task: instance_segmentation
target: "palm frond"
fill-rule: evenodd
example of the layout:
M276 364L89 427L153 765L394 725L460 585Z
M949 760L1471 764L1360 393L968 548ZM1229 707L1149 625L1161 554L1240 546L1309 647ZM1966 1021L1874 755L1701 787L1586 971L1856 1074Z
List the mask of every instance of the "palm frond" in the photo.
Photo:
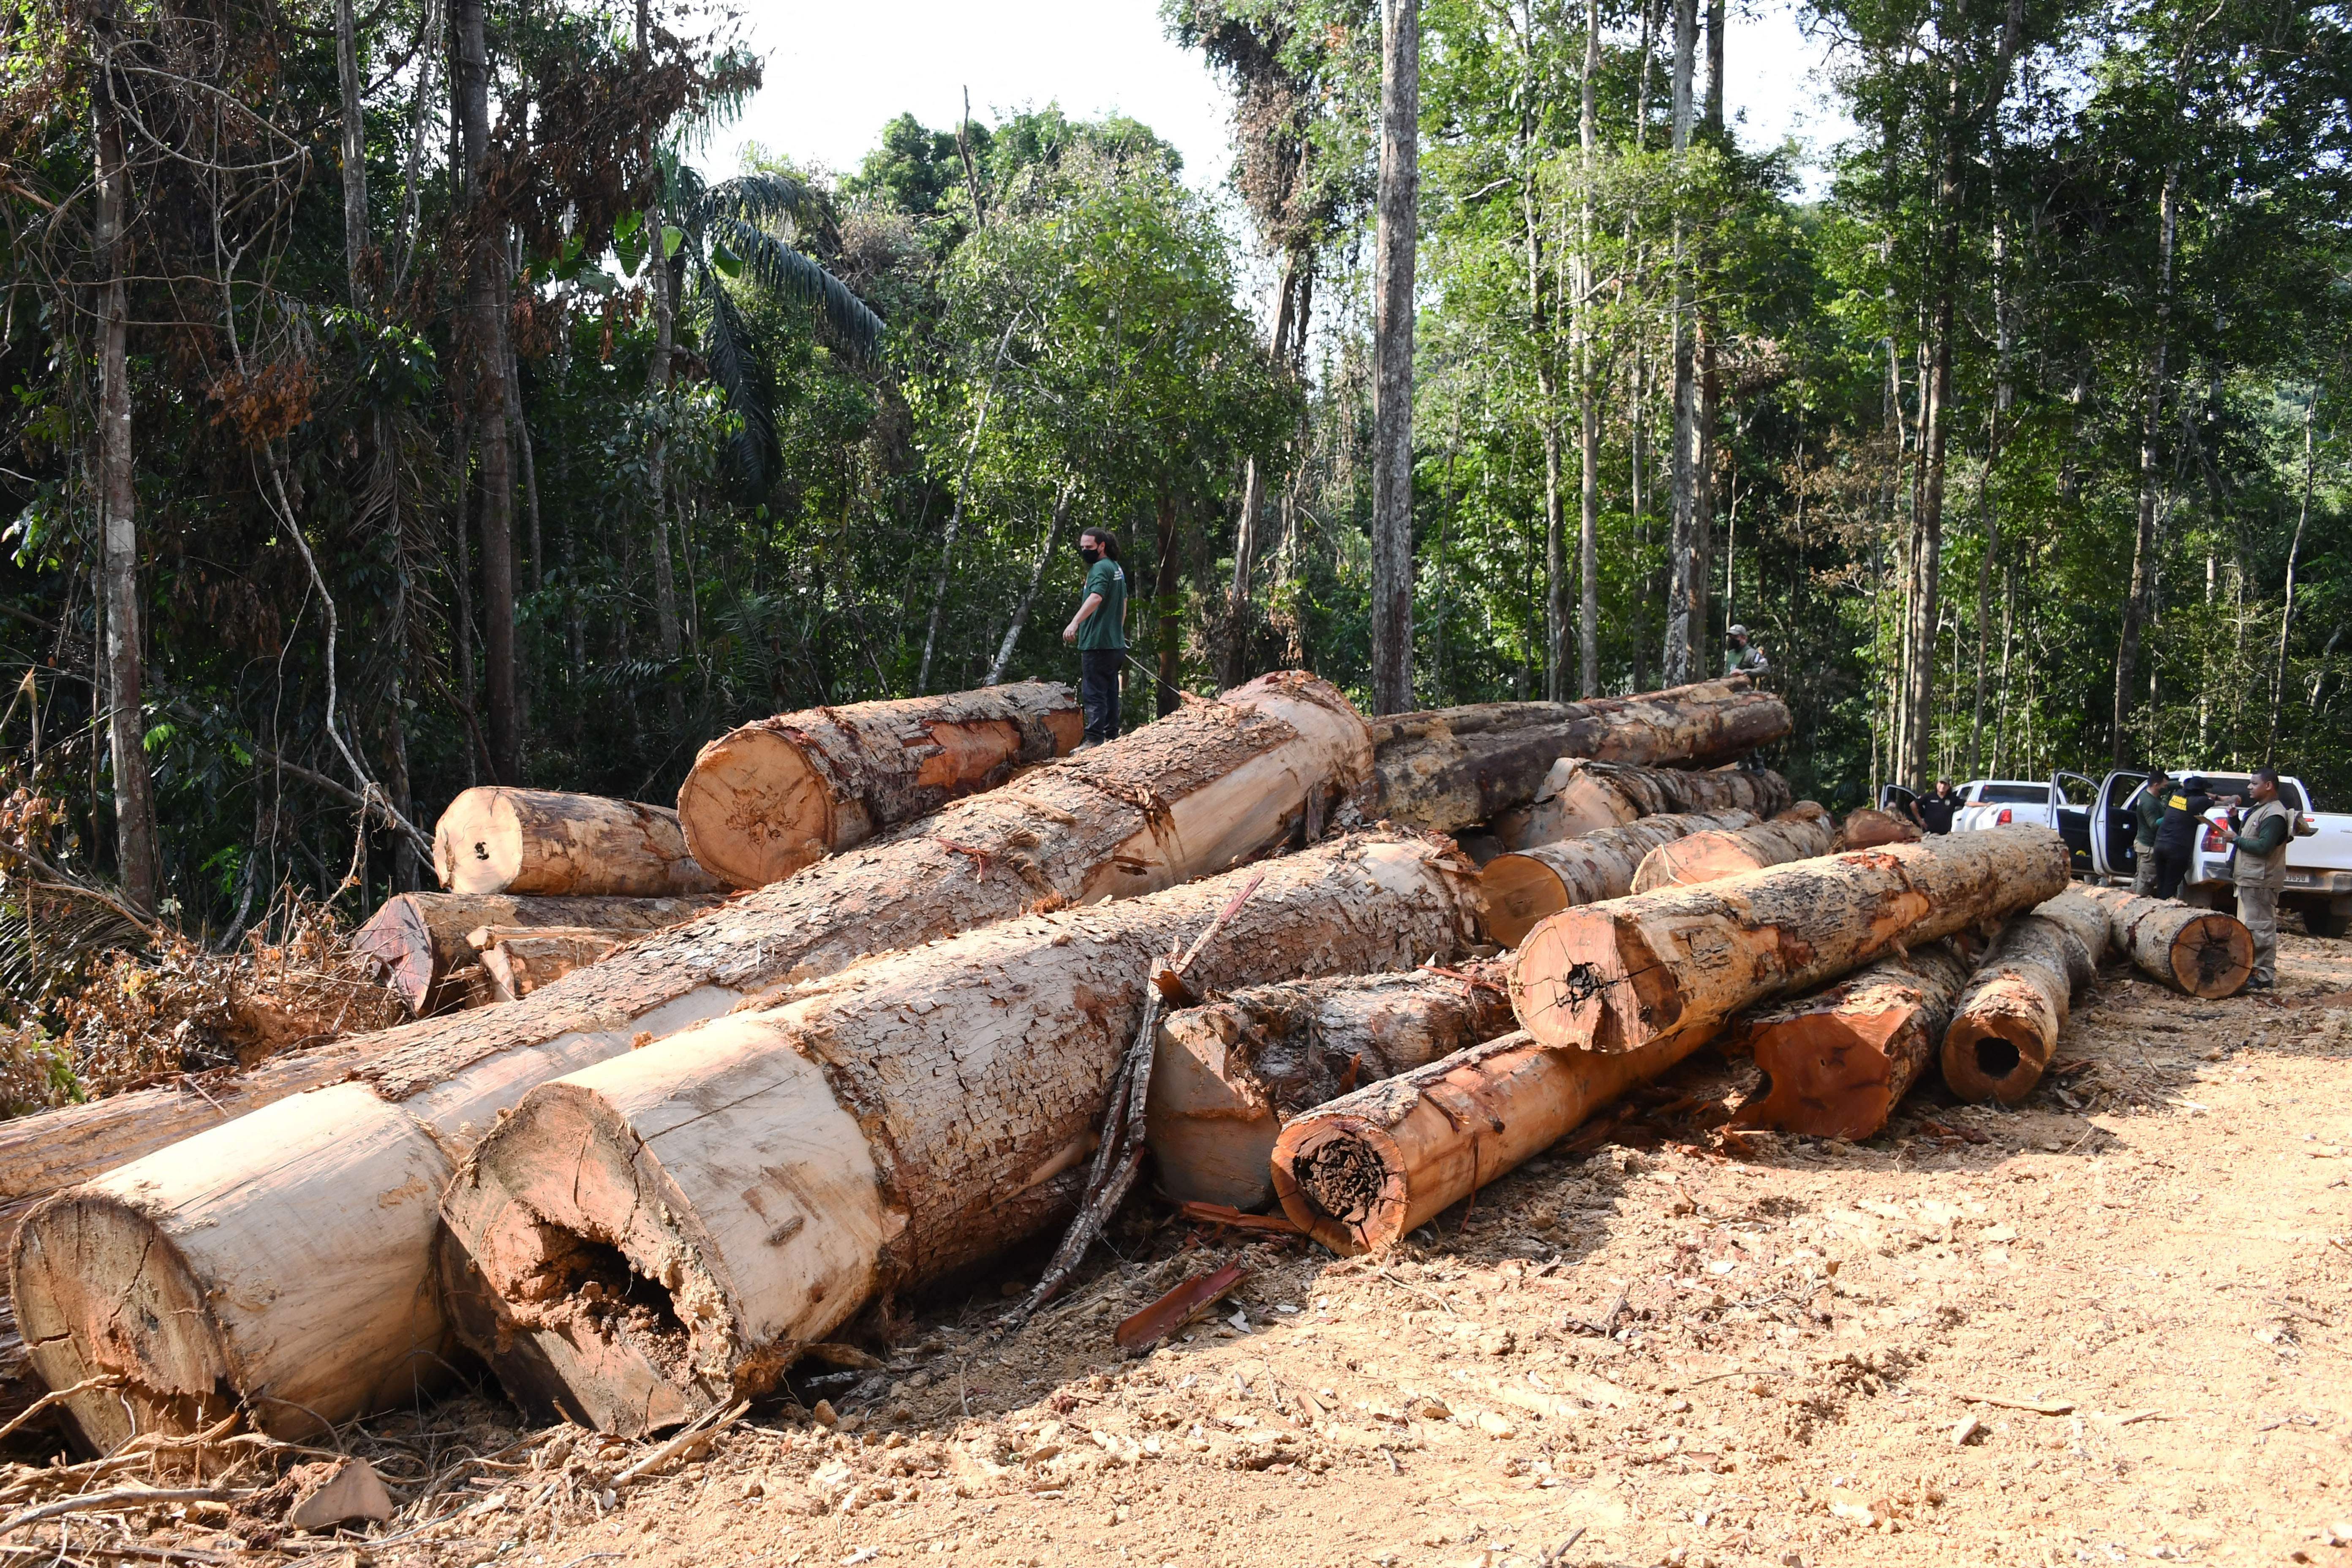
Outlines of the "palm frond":
M709 235L741 260L745 269L758 284L793 300L814 305L853 353L870 360L877 350L886 328L880 319L841 281L814 260L754 223L730 213L714 214L709 224Z
M711 308L707 357L713 377L724 392L729 406L741 417L741 426L730 442L737 464L754 494L764 495L772 481L780 446L775 426L773 390L767 356L759 352L752 329L723 286L705 272L703 291Z

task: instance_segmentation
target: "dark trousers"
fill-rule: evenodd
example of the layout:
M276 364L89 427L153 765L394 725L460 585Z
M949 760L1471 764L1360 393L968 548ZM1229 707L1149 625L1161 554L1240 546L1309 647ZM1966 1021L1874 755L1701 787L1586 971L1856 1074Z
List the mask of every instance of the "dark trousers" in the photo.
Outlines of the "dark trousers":
M2189 849L2171 851L2159 848L2155 852L2156 868L2156 897L2165 900L2175 899L2189 866L2192 851Z
M1085 720L1085 739L1089 742L1106 742L1117 738L1120 731L1120 679L1124 659L1123 649L1080 649L1082 705Z

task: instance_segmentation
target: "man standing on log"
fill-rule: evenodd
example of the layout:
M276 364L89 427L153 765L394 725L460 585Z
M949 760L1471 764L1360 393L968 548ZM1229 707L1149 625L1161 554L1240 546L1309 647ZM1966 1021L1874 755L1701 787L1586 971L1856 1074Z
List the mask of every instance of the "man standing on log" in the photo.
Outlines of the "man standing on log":
M2263 766L2252 773L2249 794L2255 805L2234 830L2224 828L2223 837L2235 845L2231 868L2237 889L2238 915L2253 942L2253 968L2245 988L2250 991L2275 989L2278 894L2284 882L2286 848L2293 837L2316 830L2279 798L2278 776L2273 769Z
M1081 698L1085 718L1085 733L1080 751L1117 738L1120 731L1120 679L1128 645L1122 630L1128 584L1118 559L1118 548L1115 534L1105 528L1088 528L1080 534L1079 552L1088 569L1083 602L1062 635L1064 642L1076 645L1081 659Z
M2154 768L2136 801L2135 860L2133 892L2140 897L2153 896L2158 884L2157 854L2158 835L2166 811L2165 802L2169 790L2169 780L2165 769Z

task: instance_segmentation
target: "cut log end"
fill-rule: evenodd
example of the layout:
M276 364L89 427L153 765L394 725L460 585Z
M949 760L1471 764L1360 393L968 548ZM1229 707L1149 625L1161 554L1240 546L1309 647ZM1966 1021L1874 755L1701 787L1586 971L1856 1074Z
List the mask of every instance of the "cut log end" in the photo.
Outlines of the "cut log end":
M1818 1137L1859 1140L1878 1132L1909 1082L1891 1046L1900 1035L1916 1026L1916 1009L1892 1001L1876 1010L1844 1009L1838 1013L1809 1015L1794 1026L1762 1031L1747 1044L1765 1080L1761 1091L1741 1110L1742 1124Z
M2046 1069L2059 1022L2048 1016L2048 1005L2039 993L2021 982L2009 981L1999 997L1988 995L1989 986L1975 995L1976 1011L1955 1020L1946 1034L1940 1061L1948 1087L1963 1100L2015 1105L2030 1095Z
M2175 984L2189 995L2210 1000L2231 997L2242 991L2253 972L2252 937L2242 921L2221 912L2205 912L2185 923L2172 940L2168 955Z
M688 847L697 862L728 886L765 887L828 855L837 832L833 791L796 744L776 730L749 725L709 743L702 751L679 792L677 809Z
M1407 1214L1409 1185L1405 1157L1393 1140L1376 1129L1337 1119L1297 1121L1278 1138L1272 1165L1276 1194L1286 1215L1326 1247L1345 1257L1382 1250L1401 1240Z
M1485 867L1479 886L1487 901L1486 925L1492 939L1505 947L1516 947L1540 921L1568 906L1566 891L1559 877L1530 856L1509 852L1494 858Z
M1670 1028L1680 1017L1680 1002L1668 972L1653 959L1639 927L1614 918L1608 908L1568 910L1541 922L1520 946L1510 971L1509 988L1514 1013L1528 1033L1546 1046L1580 1047L1605 1054L1627 1053Z

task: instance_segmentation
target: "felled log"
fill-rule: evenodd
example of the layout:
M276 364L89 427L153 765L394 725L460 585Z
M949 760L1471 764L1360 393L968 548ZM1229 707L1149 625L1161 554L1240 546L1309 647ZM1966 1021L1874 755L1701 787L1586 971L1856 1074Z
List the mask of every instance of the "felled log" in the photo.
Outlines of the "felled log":
M352 949L376 961L415 1016L425 1016L461 1003L467 994L467 971L478 964L479 955L467 938L478 928L587 927L635 932L674 925L719 907L719 898L539 898L510 895L422 892L390 898L352 937Z
M120 1370L129 1385L67 1402L83 1437L102 1452L137 1427L185 1432L225 1387L251 1399L252 1420L289 1436L413 1397L435 1378L451 1345L432 1270L438 1199L458 1159L531 1087L730 1010L749 995L1018 914L1028 904L1079 903L1177 885L1278 845L1366 778L1371 762L1364 723L1328 683L1286 671L1270 675L988 793L645 940L513 1003L415 1023L379 1035L351 1081L284 1100L47 1201L21 1228L12 1265L34 1362L54 1388ZM134 1298L173 1304L117 1333L99 1303ZM1060 954L1074 978L1111 986L1083 945Z
M1638 696L1570 703L1496 703L1397 715L1374 721L1378 814L1393 821L1449 833L1529 804L1555 762L1564 756L1645 764L1675 763L1700 767L1732 760L1789 733L1791 721L1778 696L1753 689L1745 677L1733 677Z
M1850 813L1840 826L1836 847L1842 850L1867 849L1891 844L1919 843L1925 835L1916 824L1874 808L1863 807Z
M1756 818L1743 810L1707 814L1674 814L1646 817L1490 859L1481 873L1481 889L1487 901L1486 926L1493 940L1506 946L1517 946L1539 921L1563 909L1622 897L1630 891L1635 873L1648 854L1685 835L1734 829L1753 825Z
M2238 918L2220 911L2134 895L2126 889L2086 886L2080 889L2107 910L2112 945L2141 972L2186 994L2205 999L2221 999L2236 994L2251 977L2253 959L2252 937Z
M1524 850L1654 816L1742 810L1760 820L1790 809L1793 798L1786 780L1776 772L1747 767L1688 770L1597 762L1583 757L1561 757L1552 764L1529 807L1497 817L1494 830L1510 850Z
M1271 1159L1273 1184L1285 1213L1321 1244L1342 1256L1381 1250L1552 1143L1633 1086L1662 1075L1705 1043L1703 1037L1685 1034L1620 1056L1549 1047L1519 1031L1486 1042L1307 1110L1283 1127Z
M884 828L930 815L958 798L1004 784L1018 769L1070 752L1083 738L1084 723L1074 691L1062 683L1032 681L935 696L804 710L745 724L703 746L678 793L677 816L687 846L699 864L726 885L752 889L778 880L823 856L854 847Z
M1830 854L1835 833L1828 812L1815 802L1804 801L1767 821L1746 826L1693 834L1654 848L1647 854L1633 878L1631 891L1640 893L1668 887L1695 885L1796 860Z
M538 928L488 926L470 933L469 942L479 953L481 965L495 988L497 1001L511 1002L562 977L575 969L603 960L636 933L593 927L551 927Z
M460 793L438 819L434 840L436 874L444 889L460 894L508 893L547 896L678 897L715 892L720 885L690 856L674 811L656 805L576 794L479 785Z
M1386 1079L1513 1028L1499 964L1473 963L1457 969L1421 968L1409 973L1284 982L1256 986L1168 1015L1160 1026L1147 1101L1146 1133L1160 1189L1172 1199L1256 1209L1271 1198L1267 1162L1281 1125L1304 1110L1376 1079Z
M1539 1041L1614 1054L1692 1034L1707 1038L1746 1006L1834 979L1898 947L1918 946L2049 899L2067 886L2070 858L2058 834L2045 827L2020 826L1792 863L1695 887L1664 889L1560 911L1530 931L1510 960L1510 983L1516 1016Z
M533 1090L463 1164L446 1198L445 1279L460 1333L527 1410L634 1435L769 1389L800 1353L882 1290L906 1289L1004 1250L1067 1209L1159 961L1200 935L1250 879L1263 878L1186 972L1192 984L1223 989L1293 974L1385 968L1471 942L1475 900L1466 866L1441 839L1373 832L1123 904L1013 920L821 982L772 1009L740 1013Z
M1735 1021L1724 1043L1727 1053L1748 1053L1766 1078L1762 1091L1743 1108L1741 1124L1820 1137L1862 1140L1878 1133L1902 1099L1937 1058L1957 1002L1974 964L1948 940L1879 960L1824 991L1747 1012Z
M1963 1100L2016 1104L2032 1091L2049 1063L2075 992L2090 981L2109 941L2108 910L2084 890L2071 889L2040 904L2003 930L1960 994L1941 1047L1940 1059L1947 1086Z

